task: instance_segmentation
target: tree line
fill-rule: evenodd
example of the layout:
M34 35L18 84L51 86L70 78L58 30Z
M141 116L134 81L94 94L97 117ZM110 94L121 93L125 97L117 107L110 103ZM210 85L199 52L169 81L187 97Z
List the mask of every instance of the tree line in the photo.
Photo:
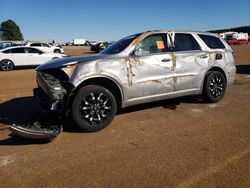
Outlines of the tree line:
M231 31L239 32L248 33L250 36L250 26L243 26L239 27L236 27L228 29L223 29L215 30L211 30L208 32L217 33L221 33Z

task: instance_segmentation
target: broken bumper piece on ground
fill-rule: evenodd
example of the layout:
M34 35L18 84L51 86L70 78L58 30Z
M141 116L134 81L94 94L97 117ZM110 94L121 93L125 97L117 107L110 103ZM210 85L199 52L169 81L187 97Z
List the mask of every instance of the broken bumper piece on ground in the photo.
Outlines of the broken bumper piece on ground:
M52 141L59 136L63 129L62 122L62 117L61 104L59 100L54 101L50 101L48 98L44 98L43 95L42 91L38 89L33 90L35 98L38 100L42 107L42 109L32 117L32 123L17 124L13 124L10 126L10 130L12 131L14 135L17 135L24 138L33 139L38 139L43 140Z
M58 125L52 126L48 128L45 128L37 126L35 122L33 125L18 125L14 124L10 126L10 130L15 134L19 136L24 138L35 139L40 139L44 140L53 141L62 131L62 125Z

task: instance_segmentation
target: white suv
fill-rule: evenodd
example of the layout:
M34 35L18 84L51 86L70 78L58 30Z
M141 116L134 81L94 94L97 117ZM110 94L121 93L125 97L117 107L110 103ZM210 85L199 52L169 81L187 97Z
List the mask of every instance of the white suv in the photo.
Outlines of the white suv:
M45 52L52 53L64 53L64 52L63 48L57 46L53 46L46 43L36 42L34 43L28 43L26 46L34 47L41 50Z

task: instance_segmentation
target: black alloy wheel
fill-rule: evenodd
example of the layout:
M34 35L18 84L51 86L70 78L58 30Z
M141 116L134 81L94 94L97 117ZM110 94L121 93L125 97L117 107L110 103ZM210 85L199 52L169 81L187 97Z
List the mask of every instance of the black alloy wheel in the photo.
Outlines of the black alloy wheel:
M110 124L114 117L117 111L117 105L116 100L111 92L105 88L101 86L93 85L88 85L90 86L86 86L79 90L74 99L72 105L71 112L72 118L78 127L79 127L83 130L88 132L97 131L104 128Z
M224 74L218 71L209 71L206 77L204 85L203 93L205 97L205 98L208 102L212 102L213 103L217 102L223 98L225 94L226 90L227 83Z

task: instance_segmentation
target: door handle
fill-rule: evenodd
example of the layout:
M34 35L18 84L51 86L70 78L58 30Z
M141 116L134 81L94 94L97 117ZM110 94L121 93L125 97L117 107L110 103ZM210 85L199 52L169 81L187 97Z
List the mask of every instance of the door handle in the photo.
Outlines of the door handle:
M171 60L171 58L165 58L160 61L164 62L170 62Z

